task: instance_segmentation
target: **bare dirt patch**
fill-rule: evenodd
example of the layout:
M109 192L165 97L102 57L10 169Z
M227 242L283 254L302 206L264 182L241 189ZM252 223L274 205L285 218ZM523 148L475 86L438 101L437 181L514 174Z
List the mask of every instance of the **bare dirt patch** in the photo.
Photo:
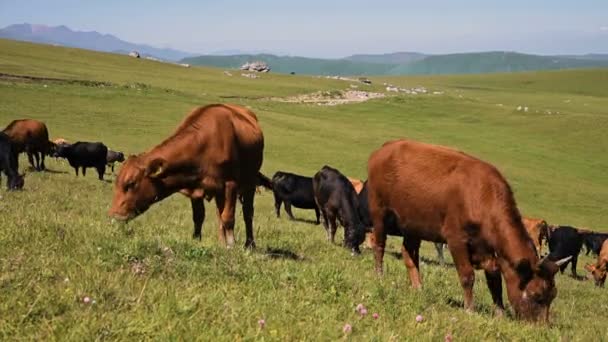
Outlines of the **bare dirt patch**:
M382 93L354 90L333 90L331 91L321 91L282 98L276 97L269 98L269 100L281 102L298 103L311 103L319 105L331 106L343 104L364 102L372 99L383 98L387 95Z

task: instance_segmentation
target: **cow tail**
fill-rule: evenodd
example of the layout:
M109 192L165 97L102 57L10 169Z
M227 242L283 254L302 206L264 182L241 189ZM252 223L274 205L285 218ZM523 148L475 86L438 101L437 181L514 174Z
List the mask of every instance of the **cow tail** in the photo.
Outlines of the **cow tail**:
M274 189L273 188L273 184L271 179L264 175L260 172L258 172L258 184L256 185L260 185L270 190Z

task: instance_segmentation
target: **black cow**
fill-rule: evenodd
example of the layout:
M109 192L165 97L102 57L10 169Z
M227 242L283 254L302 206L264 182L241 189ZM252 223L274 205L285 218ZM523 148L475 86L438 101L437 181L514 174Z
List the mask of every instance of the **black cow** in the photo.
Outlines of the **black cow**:
M583 242L583 238L577 229L570 226L559 226L551 228L548 240L549 250L548 260L555 261L565 258L570 257L572 258L568 261L559 266L562 274L570 261L572 264L571 266L572 274L576 279L577 275L576 270L578 256L580 252Z
M324 219L324 226L327 232L327 239L334 244L336 229L337 231L336 218L345 229L344 238L344 245L352 250L353 253L360 253L359 246L363 241L365 237L365 228L358 215L358 201L356 192L350 181L342 174L337 170L326 165L318 172L313 176L313 188L315 201Z
M291 210L291 206L302 209L314 209L316 216L316 224L320 224L320 213L314 199L313 184L312 178L298 175L286 172L279 171L274 174L272 180L275 203L276 215L280 218L280 207L283 202L285 210L291 220L295 220Z
M604 233L588 232L581 234L583 238L583 244L586 249L586 255L590 255L588 254L592 251L594 255L599 255L602 245L607 238L608 238L608 234Z
M361 222L364 224L366 233L372 233L373 226L369 212L368 195L368 185L367 181L365 181L361 190L358 195L358 211ZM436 250L438 254L438 258L441 265L443 265L445 262L443 251L444 245L443 243L434 243ZM387 230L387 235L399 236L403 236L399 229L393 229L393 227L389 227Z
M115 162L124 162L125 158L124 159L124 154L121 152L109 150L108 149L106 159L107 165L111 167L112 174L114 172L114 168Z
M2 172L4 172L8 178L7 185L7 190L15 190L22 189L24 183L23 176L18 174L18 154L11 142L11 141L7 134L0 132L0 177Z
M97 142L94 143L90 142L80 142L80 141L70 145L57 145L55 157L61 157L67 159L69 163L75 170L76 175L78 176L78 168L82 166L82 173L84 177L86 174L86 168L91 167L96 168L100 180L103 180L106 164L107 148L103 143Z

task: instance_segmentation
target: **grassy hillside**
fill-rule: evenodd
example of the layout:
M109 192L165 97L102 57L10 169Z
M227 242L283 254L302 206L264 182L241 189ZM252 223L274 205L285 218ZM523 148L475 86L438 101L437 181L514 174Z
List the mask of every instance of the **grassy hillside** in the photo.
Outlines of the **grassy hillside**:
M390 237L384 278L373 273L373 257L368 250L354 259L345 249L326 243L323 228L307 223L315 213L294 209L298 222L275 217L272 195L266 191L256 198L254 226L258 248L251 253L240 248L228 250L218 245L213 204L208 204L202 242L192 241L190 202L180 195L168 197L126 227L112 225L106 215L112 196L112 183L97 181L95 176L76 177L65 161L47 161L52 172L30 172L22 156L21 171L27 171L24 191L11 194L0 188L0 340L330 340L442 340L448 332L456 340L566 340L595 341L608 339L605 322L608 317L604 289L595 288L591 281L578 281L566 274L556 276L558 295L552 307L552 325L540 326L492 316L491 301L482 272L477 274L475 289L476 313L468 314L462 310L462 292L453 266L439 267L431 244L423 243L423 291L411 290L404 265L396 256L401 241ZM331 107L270 101L268 97L348 88L350 83L303 76L263 75L258 79L224 75L221 68L187 68L108 54L0 40L0 73L107 82L36 81L0 76L0 124L25 116L46 121L52 138L99 141L126 153L139 153L162 141L194 106L226 100L251 107L258 116L265 135L265 158L262 171L270 176L279 169L311 175L326 163L348 175L365 179L368 154L390 138L404 137L453 146L493 163L505 174L514 189L520 210L527 216L542 217L555 224L570 224L608 232L608 152L608 93L608 70L592 70L440 77L376 77L373 84L388 82L404 87L426 86L432 94L393 96L368 102ZM239 208L235 227L239 246L244 243L244 230ZM369 315L361 319L354 309L360 302L369 308ZM577 272L584 275L583 264L594 259L581 255ZM345 337L342 326L351 324L354 330ZM426 320L416 324L418 313Z
M399 66L391 71L391 74L427 75L432 74L471 74L501 72L512 72L538 70L546 70L597 67L599 66L608 67L608 61L604 60L595 60L591 59L587 60L561 57L550 57L530 55L510 52L485 52L481 53L470 53L429 56L421 60Z
M273 72L288 74L292 72L299 74L328 75L362 75L387 74L396 65L342 60L318 59L310 58L282 56L278 56L266 54L258 55L211 56L201 56L182 59L182 62L197 65L212 66L226 68L238 68L246 62L259 61L265 62L271 67Z
M487 73L569 69L599 67L608 67L608 61L600 55L572 56L543 56L531 55L509 52L490 52L437 55L426 55L408 52L377 55L355 55L341 59L316 59L297 57L278 56L266 54L257 55L203 56L186 58L181 61L188 64L229 68L237 68L247 62L260 60L269 64L273 72L284 73L295 72L299 74L328 75L418 75L449 74L474 74Z

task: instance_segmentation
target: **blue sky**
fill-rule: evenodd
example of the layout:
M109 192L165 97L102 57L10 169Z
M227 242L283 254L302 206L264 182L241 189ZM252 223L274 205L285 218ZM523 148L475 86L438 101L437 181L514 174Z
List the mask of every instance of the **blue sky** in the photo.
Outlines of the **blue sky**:
M208 53L221 50L267 51L284 54L320 57L340 57L357 53L381 53L399 51L415 51L429 53L445 53L496 50L504 50L543 54L608 53L608 0L510 0L506 1L478 0L350 0L326 1L316 0L299 1L277 0L162 1L152 0L0 0L0 27L16 23L64 25L77 30L109 33L128 41L178 49L199 53Z

